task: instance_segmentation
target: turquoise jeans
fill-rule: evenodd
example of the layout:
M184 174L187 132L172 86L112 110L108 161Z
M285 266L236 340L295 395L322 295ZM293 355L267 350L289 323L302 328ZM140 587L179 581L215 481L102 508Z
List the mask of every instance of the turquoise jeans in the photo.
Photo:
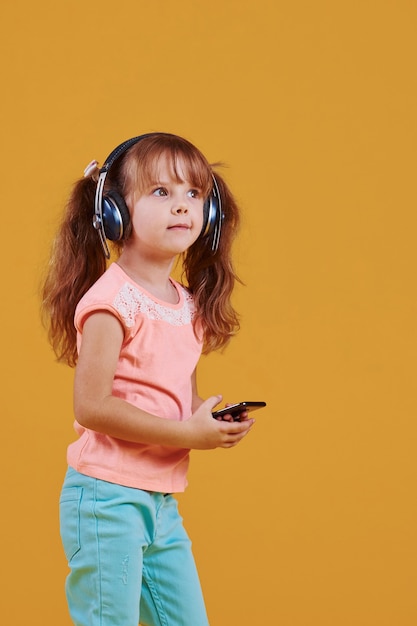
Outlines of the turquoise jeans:
M60 501L60 517L61 535L70 570L66 583L66 592L70 614L75 626L138 626L139 621L143 626L207 626L208 622L200 585L191 549L191 543L183 527L176 500L172 496L130 488L88 477L69 468L63 486Z

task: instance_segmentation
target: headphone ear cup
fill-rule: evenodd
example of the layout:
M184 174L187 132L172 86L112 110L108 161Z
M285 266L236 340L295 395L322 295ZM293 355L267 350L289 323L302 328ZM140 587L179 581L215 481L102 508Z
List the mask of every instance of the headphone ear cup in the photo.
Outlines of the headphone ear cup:
M209 227L208 223L210 210L210 198L209 198L205 200L203 207L203 223L201 231L200 236L203 237L208 234Z
M212 234L218 219L219 211L218 202L216 197L212 193L204 203L203 208L203 224L201 232L201 237L210 237Z
M203 206L203 225L200 236L206 240L207 244L211 249L213 254L217 252L219 245L222 222L224 218L224 215L222 211L218 193L217 182L216 185L216 192L211 194L205 202Z
M106 238L112 241L119 241L125 238L129 234L130 226L130 214L123 197L118 192L109 190L102 198L102 212L103 226Z

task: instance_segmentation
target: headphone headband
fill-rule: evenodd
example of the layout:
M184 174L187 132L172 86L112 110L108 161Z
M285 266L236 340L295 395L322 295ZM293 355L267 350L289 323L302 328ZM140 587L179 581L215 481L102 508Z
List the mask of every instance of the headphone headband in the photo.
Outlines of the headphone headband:
M161 134L154 132L141 135L127 140L119 145L109 154L100 170L100 174L105 171L108 172L110 168L117 159L125 152L131 147L143 139L156 135Z

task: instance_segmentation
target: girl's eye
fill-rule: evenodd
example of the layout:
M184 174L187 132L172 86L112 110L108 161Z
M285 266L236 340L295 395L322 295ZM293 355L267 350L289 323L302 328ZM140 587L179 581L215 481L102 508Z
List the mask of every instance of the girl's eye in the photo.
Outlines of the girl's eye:
M200 198L201 194L200 190L196 189L191 189L188 193L190 197L195 198Z
M166 189L162 187L158 187L151 193L154 195L159 197L168 196L167 191Z

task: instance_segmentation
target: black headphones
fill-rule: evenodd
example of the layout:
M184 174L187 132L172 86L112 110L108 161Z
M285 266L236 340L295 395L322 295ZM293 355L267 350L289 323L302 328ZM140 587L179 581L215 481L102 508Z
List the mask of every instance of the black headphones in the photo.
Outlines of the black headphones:
M110 252L106 240L121 241L128 231L130 223L130 215L124 199L118 192L110 190L103 194L105 181L109 170L121 155L141 140L160 133L149 133L129 139L118 146L108 156L99 172L99 177L96 189L93 225L98 232L105 256L110 259ZM222 221L225 217L222 212L220 192L215 176L213 175L213 186L210 196L204 203L203 226L199 237L207 238L213 254L217 252L220 240Z

